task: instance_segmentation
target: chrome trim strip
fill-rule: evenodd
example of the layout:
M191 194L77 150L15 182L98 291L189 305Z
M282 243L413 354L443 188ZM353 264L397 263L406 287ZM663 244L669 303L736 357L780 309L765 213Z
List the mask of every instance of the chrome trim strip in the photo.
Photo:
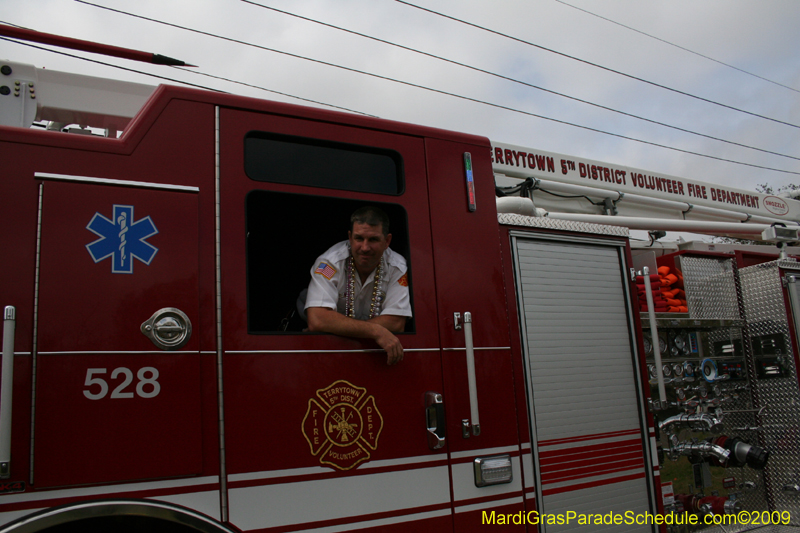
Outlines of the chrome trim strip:
M224 352L227 354L301 354L324 353L383 353L384 349L362 349L358 350L230 350ZM419 348L415 349L404 349L404 353L413 352L438 352L440 348Z
M134 187L140 187L156 189L173 190L189 192L199 192L199 187L145 182L94 177L69 175L40 172L34 172L34 178L90 183Z
M482 351L491 350L510 350L511 348L509 345L504 347L473 347L473 350L475 351L484 350ZM442 348L443 351L466 351L466 347L453 347L451 348Z
M43 188L44 184L40 182L39 187L36 242L34 284L33 319L32 328L32 371L30 436L29 459L29 484L34 486L34 464L35 436L36 397L37 375L38 328L39 283L40 273L41 241L42 216L43 206Z
M38 352L38 355L89 355L104 354L123 355L127 354L131 355L152 354L163 354L167 355L172 354L199 354L200 352L196 350L182 350L172 351L167 354L163 351L126 351L104 350L85 350L81 351L58 351Z
M2 377L0 383L0 478L7 480L10 476L12 426L14 353L16 322L16 308L12 306L5 306L3 310L2 357L1 373Z
M218 428L220 471L219 475L220 485L220 516L222 522L229 522L229 507L227 487L226 452L224 417L223 370L222 306L221 271L221 224L220 220L221 206L220 181L220 107L215 105L215 122L214 126L215 142L215 271L216 341L217 400L218 406Z
M227 354L300 354L325 353L380 353L385 351L381 349L361 349L359 350L228 350L224 352ZM413 348L404 349L404 353L427 352L450 351L464 351L467 349L462 347L460 348ZM510 346L504 347L475 347L474 351L501 350L511 350Z

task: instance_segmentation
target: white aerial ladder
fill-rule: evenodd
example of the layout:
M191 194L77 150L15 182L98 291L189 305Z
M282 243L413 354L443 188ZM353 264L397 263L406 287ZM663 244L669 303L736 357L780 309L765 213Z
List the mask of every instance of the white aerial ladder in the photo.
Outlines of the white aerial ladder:
M499 192L507 191L508 195L497 199L498 212L523 214L531 216L626 227L632 230L688 232L709 235L724 235L755 240L768 240L762 233L775 225L783 225L796 231L789 232L794 239L800 222L800 203L788 194L777 196L718 185L690 178L680 178L650 171L500 143L493 143L493 168Z

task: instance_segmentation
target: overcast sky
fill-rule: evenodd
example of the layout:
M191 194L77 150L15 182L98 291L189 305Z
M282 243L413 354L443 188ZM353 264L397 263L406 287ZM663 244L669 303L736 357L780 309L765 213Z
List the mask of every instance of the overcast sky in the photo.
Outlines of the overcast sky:
M655 144L784 171L780 172L711 159L621 138L217 38L109 11L73 0L0 0L0 21L40 31L167 55L199 66L196 71L380 117L482 135L497 141L751 190L761 183L778 186L800 182L800 141L800 1L791 0L409 0L415 7L392 0L252 0L258 3L428 53L535 86L682 129L789 156L772 155L643 121L497 77L274 11L240 0L86 0L103 6L292 54ZM51 69L157 84L158 79L0 40L0 57ZM294 98L174 69L71 51L67 52L236 94L300 103ZM748 114L710 103L700 98L752 113ZM458 19L445 18L420 7Z

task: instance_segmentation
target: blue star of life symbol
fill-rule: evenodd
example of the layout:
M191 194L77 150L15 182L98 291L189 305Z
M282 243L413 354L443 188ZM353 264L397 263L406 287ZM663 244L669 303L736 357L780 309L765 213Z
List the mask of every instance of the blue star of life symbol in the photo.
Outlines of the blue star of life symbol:
M149 265L159 249L146 242L146 238L159 233L149 216L134 222L134 206L113 205L113 220L110 220L97 211L86 228L101 237L85 246L96 264L107 258L112 256L112 273L133 273L133 257Z

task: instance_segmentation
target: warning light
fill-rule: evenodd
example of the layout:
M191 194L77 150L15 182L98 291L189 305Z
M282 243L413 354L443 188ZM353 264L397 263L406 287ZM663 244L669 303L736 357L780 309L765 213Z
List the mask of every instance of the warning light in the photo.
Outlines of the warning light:
M465 167L468 198L468 208L470 212L474 212L476 209L475 190L474 185L472 164L470 152L464 152L464 161Z
M475 485L481 487L498 484L509 483L513 480L512 464L509 455L503 455L490 457L476 458L474 461Z

